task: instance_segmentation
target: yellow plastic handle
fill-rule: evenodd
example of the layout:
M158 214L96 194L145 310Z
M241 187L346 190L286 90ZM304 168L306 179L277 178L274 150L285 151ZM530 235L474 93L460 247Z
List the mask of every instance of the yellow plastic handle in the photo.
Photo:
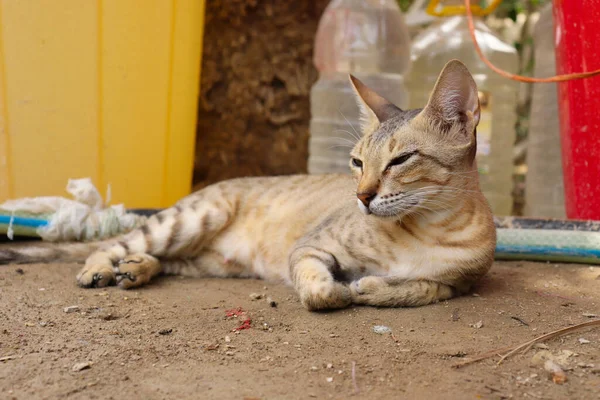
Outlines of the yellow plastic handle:
M427 13L433 16L442 17L456 15L462 15L466 14L466 7L463 5L455 6L457 5L451 5L443 6L439 11L437 10L438 6L443 0L431 0L426 10ZM482 16L487 15L493 12L503 0L492 0L487 7L483 8L479 5L471 4L471 8L473 15Z

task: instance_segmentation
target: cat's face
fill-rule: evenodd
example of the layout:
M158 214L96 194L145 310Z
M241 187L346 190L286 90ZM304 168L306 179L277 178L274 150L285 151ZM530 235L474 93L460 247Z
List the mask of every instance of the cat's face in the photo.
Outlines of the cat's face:
M476 145L475 131L479 118L479 104L476 85L466 67L460 62L452 60L444 67L427 105L424 109L405 111L401 110L368 88L355 78L351 78L361 107L363 136L351 152L350 166L357 183L357 204L364 213L382 217L401 217L406 214L447 209L478 180L474 162Z

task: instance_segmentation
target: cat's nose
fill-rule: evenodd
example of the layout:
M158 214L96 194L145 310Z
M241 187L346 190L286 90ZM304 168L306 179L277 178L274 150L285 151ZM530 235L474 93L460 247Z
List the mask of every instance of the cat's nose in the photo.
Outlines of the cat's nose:
M362 193L357 193L357 195L358 199L362 202L364 206L368 208L371 201L376 197L377 193L373 192L360 192Z

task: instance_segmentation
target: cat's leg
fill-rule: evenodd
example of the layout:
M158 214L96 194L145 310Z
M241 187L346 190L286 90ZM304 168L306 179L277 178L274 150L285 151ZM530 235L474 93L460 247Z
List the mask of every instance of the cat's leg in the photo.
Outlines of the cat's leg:
M348 286L334 280L332 272L337 266L335 258L328 252L312 247L300 247L291 254L290 261L290 276L302 303L308 310L317 310L343 308L351 304L351 296Z
M207 250L199 256L195 258L168 260L162 261L162 273L166 275L173 275L197 278L207 278L211 277L226 278L258 278L248 266L235 261L226 259L223 255L215 251Z
M458 294L455 288L448 285L433 281L425 280L409 280L393 277L367 276L351 283L350 287L352 295L352 303L359 304L384 307L404 307L421 306L440 301L452 298Z
M211 201L200 197L196 202L187 201L176 206L162 211L150 217L144 225L128 234L108 247L97 251L88 257L84 266L77 276L77 282L82 287L102 287L116 283L123 288L135 287L146 283L161 272L160 259L197 257L211 240L229 223L235 210L233 205L221 198Z
M124 289L128 289L144 285L156 276L162 273L166 275L174 275L199 278L212 277L219 277L223 278L234 277L249 277L247 269L243 266L235 262L225 260L223 256L217 253L211 252L204 252L199 257L193 258L171 259L164 259L160 261L156 258L147 254L137 254L129 255L119 261L117 265L113 267L117 284Z

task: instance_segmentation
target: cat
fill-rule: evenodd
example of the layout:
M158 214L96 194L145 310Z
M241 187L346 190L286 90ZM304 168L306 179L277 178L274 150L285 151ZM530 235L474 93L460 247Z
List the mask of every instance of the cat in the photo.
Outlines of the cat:
M214 184L184 198L175 205L150 217L142 227L115 239L103 242L55 244L0 249L0 264L44 262L86 262L76 279L81 288L103 287L114 284L124 289L139 287L161 273L198 277L261 278L293 285L303 305L309 310L339 309L354 304L392 307L421 306L465 294L493 265L496 236L491 210L480 190L476 165L476 130L480 113L477 87L467 68L457 59L445 65L424 108L404 111L382 97L353 76L349 77L360 110L362 136L351 151L349 163L351 174L301 175L260 178L239 178Z

